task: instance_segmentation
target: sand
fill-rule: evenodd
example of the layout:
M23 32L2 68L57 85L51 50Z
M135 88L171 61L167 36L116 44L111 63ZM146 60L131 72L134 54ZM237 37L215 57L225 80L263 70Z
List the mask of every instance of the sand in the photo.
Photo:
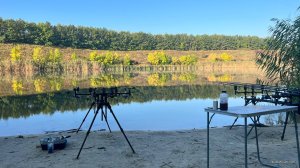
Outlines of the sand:
M206 155L206 129L201 130L161 131L127 131L126 133L136 152L134 155L120 131L111 133L104 131L95 131L91 132L82 151L79 159L75 159L85 135L84 131L77 133L66 133L68 132L37 135L31 135L4 137L0 137L0 167L11 168L25 168L29 167L39 168L48 167L55 168L70 167L74 168L81 167L126 168L196 168L206 167L207 162ZM283 127L258 127L261 155L263 162L282 167L292 168L297 167L297 158L295 132L293 125L287 127L286 135L284 141L280 140ZM243 127L235 127L231 130L224 128L214 128L210 129L210 135L211 139L210 144L210 165L214 168L244 167L244 146ZM39 144L39 139L48 136L59 136L57 135L71 136L65 149L61 150L55 150L50 154L46 151L42 150ZM249 167L263 167L257 159L254 131L249 135L248 156Z

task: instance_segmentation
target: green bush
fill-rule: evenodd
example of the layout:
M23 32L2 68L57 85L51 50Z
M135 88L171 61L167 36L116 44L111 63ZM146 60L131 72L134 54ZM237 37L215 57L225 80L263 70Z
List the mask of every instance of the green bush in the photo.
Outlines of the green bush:
M166 52L160 51L156 51L152 53L149 53L147 59L150 64L155 65L163 65L170 64L171 62L171 58L164 53Z

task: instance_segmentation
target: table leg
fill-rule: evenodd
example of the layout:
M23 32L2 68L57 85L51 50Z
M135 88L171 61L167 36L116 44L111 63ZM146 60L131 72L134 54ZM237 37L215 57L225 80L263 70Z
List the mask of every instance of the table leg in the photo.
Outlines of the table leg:
M247 168L247 164L248 166L247 161L247 133L248 135L247 128L247 117L244 118L244 122L245 126L244 124L245 132L244 131L245 136L245 168Z
M298 132L297 121L296 117L296 113L294 110L293 114L294 112L294 122L295 126L296 140L297 146L298 160L298 165L300 168L300 158L299 143Z
M210 121L209 112L207 112L207 168L209 168L209 129Z
M257 124L256 126L257 122L256 117L254 117L254 121L253 119L255 130L256 142L257 152L257 156L260 163L261 163L260 158L259 146L258 139L257 128Z
M232 129L239 117L236 117L236 118L233 123L229 129Z
M288 119L290 112L287 112L286 115L286 119L285 119L283 132L281 138L282 141L284 138L285 133L288 120Z

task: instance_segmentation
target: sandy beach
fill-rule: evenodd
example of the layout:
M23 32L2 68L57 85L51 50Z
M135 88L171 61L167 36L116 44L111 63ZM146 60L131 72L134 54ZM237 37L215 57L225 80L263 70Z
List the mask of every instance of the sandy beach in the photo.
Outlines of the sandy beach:
M206 129L200 130L162 131L127 131L126 133L136 152L134 155L123 136L120 132L95 131L91 132L82 151L79 160L75 159L85 135L84 130L78 133L72 132L67 132L37 135L31 135L4 137L0 137L0 167L9 168L46 168L50 167L53 168L70 167L74 168L89 167L118 168L139 168L143 167L148 168L198 168L206 167L207 162L206 155ZM292 168L297 167L297 158L295 132L294 127L291 125L287 127L286 137L282 142L280 139L283 127L262 127L258 128L261 155L263 162L281 167ZM214 128L210 129L210 135L211 139L210 144L210 165L214 168L244 167L244 146L243 127L235 127L231 130L224 128ZM50 154L46 151L42 150L39 143L40 138L61 135L66 136L70 135L66 148L62 150L55 150ZM257 158L254 131L249 135L248 156L249 167L264 167L258 163Z

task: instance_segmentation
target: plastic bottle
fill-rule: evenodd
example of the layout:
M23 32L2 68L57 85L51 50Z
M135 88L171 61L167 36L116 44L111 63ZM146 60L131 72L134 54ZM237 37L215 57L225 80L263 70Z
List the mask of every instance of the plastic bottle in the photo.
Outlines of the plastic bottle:
M53 138L50 137L48 140L47 149L48 149L48 153L53 153L54 147L54 142Z
M222 93L220 95L220 110L228 110L228 93L227 95L226 91L222 91Z

